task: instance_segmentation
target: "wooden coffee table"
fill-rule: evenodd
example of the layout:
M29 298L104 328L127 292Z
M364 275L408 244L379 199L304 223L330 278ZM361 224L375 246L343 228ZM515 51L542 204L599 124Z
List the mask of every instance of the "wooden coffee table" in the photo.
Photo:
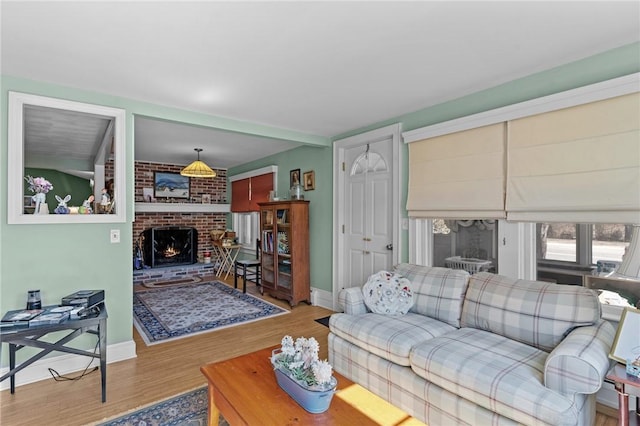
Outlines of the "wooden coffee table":
M218 425L218 419L221 412L230 425L320 425L398 425L407 426L424 424L339 374L333 373L338 381L338 392L334 395L329 409L325 413L313 414L306 411L278 386L269 358L274 347L262 350L228 360L203 366L201 370L208 380L209 408L209 426Z

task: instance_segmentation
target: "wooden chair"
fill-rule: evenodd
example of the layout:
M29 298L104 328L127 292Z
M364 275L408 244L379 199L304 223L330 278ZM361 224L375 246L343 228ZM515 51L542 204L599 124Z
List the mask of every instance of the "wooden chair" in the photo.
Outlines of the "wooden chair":
M247 279L253 280L259 288L261 286L260 282L261 278L260 243L259 238L256 242L256 259L248 259L236 260L234 266L234 288L237 289L238 273L238 269L242 267L243 285L243 293L246 293L246 283Z

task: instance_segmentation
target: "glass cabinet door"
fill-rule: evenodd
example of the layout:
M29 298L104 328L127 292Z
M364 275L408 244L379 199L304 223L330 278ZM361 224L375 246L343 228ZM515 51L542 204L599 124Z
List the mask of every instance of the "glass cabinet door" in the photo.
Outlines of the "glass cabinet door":
M261 227L262 231L261 236L261 249L262 285L267 288L275 288L275 263L274 240L274 210L272 209L261 210Z
M276 223L277 234L277 271L278 275L276 283L278 287L281 287L289 289L291 288L291 278L292 260L290 244L291 239L291 213L289 209L285 208L280 208L276 210L277 224Z

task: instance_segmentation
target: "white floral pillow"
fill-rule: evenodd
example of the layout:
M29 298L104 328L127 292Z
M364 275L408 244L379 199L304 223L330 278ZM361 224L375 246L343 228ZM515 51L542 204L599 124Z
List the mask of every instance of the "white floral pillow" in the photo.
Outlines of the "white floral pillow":
M389 315L402 315L406 314L414 303L410 281L398 274L385 271L381 271L369 277L362 289L365 303L370 310L375 313Z

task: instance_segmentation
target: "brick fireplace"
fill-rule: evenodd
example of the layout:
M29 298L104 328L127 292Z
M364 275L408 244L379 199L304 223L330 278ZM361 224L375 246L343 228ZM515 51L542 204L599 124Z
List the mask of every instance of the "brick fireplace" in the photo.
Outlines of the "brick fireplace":
M136 211L133 226L134 245L143 231L150 228L165 227L191 227L196 229L198 238L197 243L198 250L197 255L198 259L202 259L204 251L211 251L210 230L226 230L227 213L161 211L157 212L142 212ZM227 181L226 170L215 169L217 176L213 178L190 178L190 192L191 200L174 200L163 198L156 199L153 207L158 208L161 203L169 204L184 203L191 201L196 204L201 204L202 195L209 195L212 203L227 203ZM154 172L166 172L179 173L183 166L178 165L154 163L135 161L135 203L144 203L143 188L154 188Z
M146 229L142 234L142 251L144 255L144 264L153 268L158 267L171 267L185 265L189 265L197 262L197 237L198 233L196 229L191 227L183 227L172 226L168 227L155 227Z

